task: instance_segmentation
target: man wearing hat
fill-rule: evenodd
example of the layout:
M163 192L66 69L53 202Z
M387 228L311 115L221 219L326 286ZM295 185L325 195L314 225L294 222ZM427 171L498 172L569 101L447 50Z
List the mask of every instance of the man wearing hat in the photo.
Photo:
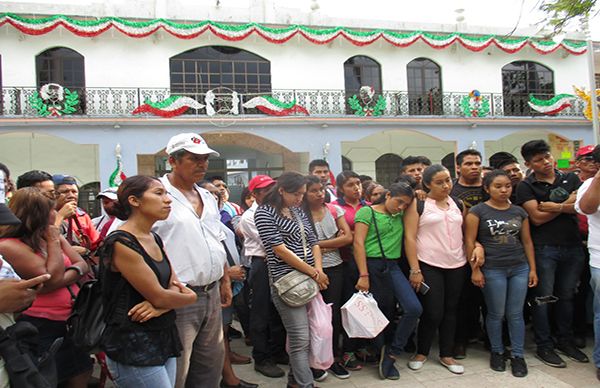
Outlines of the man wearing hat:
M272 302L266 260L266 252L259 235L254 220L254 215L256 210L262 203L269 189L277 182L267 175L258 175L250 180L248 187L255 199L251 207L242 214L238 229L244 237L244 249L245 255L251 258L251 267L248 279L252 294L252 301L250 313L250 336L253 346L252 356L255 362L254 369L267 377L275 378L284 376L284 371L276 365L276 361L281 361L285 352L285 330L278 313Z
M61 226L61 232L76 251L79 254L84 258L97 248L100 241L98 232L93 225L90 216L82 209L78 205L79 188L74 177L60 174L57 174L52 176L56 191L56 208L58 212L56 224ZM75 207L74 214L61 220L60 215L64 213L61 209L66 208L71 208Z
M117 192L117 188L110 187L102 191L95 197L101 201L103 211L101 216L92 219L92 223L99 233L101 242L111 230L117 229L113 225L117 219L115 213L115 207L118 201Z
M522 171L519 163L516 157L510 153L501 151L494 154L489 158L489 165L494 169L500 169L504 171L509 177L511 181L512 187L512 192L510 198L510 202L514 203L516 199L516 188L519 183L524 179L524 175Z
M595 147L592 145L588 145L579 148L576 155L575 165L579 171L578 175L581 181L583 182L590 178L594 177L598 170L598 163L594 159L593 152Z
M162 239L173 269L180 280L199 295L195 304L178 309L176 322L183 348L182 354L177 360L176 387L219 387L225 352L222 325L221 308L230 305L232 297L230 281L228 275L226 253L222 243L226 237L221 229L218 205L212 194L196 184L204 178L208 168L208 159L211 154L219 157L219 153L209 148L203 138L194 133L184 133L172 137L167 144L166 151L169 156L168 161L173 170L160 179L172 199L170 216L165 220L157 222L153 229Z

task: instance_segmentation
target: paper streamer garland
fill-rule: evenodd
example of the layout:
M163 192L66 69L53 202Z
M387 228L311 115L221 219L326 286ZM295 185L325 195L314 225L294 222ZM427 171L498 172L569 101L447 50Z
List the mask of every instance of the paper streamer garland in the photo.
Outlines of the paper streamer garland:
M255 108L268 115L279 116L287 116L296 113L301 113L309 116L307 109L297 104L295 100L287 104L276 99L271 96L258 96L260 97L255 97L243 104L243 107L248 109Z
M338 38L344 39L357 46L367 46L381 39L397 47L408 47L420 41L435 49L443 49L456 42L471 51L478 52L494 45L506 53L515 53L526 47L530 47L540 54L549 54L561 48L573 55L580 55L586 53L586 42L566 40L558 44L550 40L537 39L529 37L512 37L508 38L491 35L479 36L459 33L437 34L419 31L401 32L379 29L368 31L355 30L343 27L325 28L316 29L300 25L295 25L279 28L274 28L255 23L231 24L204 21L196 23L179 23L164 19L157 19L139 22L113 17L94 18L94 20L82 20L60 15L38 18L28 18L9 13L0 13L0 26L8 24L27 35L41 35L49 33L60 26L80 37L95 37L111 29L115 29L127 36L135 38L143 38L162 30L180 39L192 39L208 32L227 41L241 41L254 34L271 43L282 44L298 35L315 44L326 44Z
M126 175L122 172L122 166L121 147L118 143L115 148L116 163L117 163L116 167L109 179L109 187L119 187L122 182L126 179Z
M585 118L591 121L592 119L592 102L591 93L587 92L585 88L578 88L573 86L575 92L577 96L581 98L586 104L583 113ZM597 103L598 100L597 97L600 96L600 88L595 90L596 97L593 101ZM600 111L598 114L600 118Z
M558 113L566 108L571 106L570 102L576 98L576 96L569 94L560 94L548 100L541 100L536 98L532 95L530 95L530 101L528 101L528 104L534 111L548 115L553 115Z
M170 97L160 102L153 102L146 100L144 104L136 108L131 114L149 113L163 117L173 117L181 115L191 108L196 109L201 109L206 106L189 97L181 96L170 96Z

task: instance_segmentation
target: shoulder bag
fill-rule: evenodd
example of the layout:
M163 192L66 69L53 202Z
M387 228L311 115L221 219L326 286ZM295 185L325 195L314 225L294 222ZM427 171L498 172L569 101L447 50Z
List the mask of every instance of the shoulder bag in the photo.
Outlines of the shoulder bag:
M284 303L291 307L297 307L304 306L314 298L320 290L315 280L308 275L293 268L292 272L285 275L273 283L278 295ZM296 213L295 217L300 228L304 254L303 261L306 261L307 255L307 245L304 226L302 221Z

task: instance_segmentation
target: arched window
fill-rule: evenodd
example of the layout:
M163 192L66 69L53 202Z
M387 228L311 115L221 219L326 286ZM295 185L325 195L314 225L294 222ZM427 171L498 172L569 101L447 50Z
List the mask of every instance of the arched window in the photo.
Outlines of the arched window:
M56 47L44 51L36 56L36 66L37 88L50 83L55 83L78 93L80 102L78 114L84 113L85 89L85 63L83 55L71 49L64 47Z
M388 153L381 156L377 159L375 163L376 169L376 181L381 184L385 187L389 187L400 174L401 164L403 159L399 156L392 153Z
M352 161L346 157L344 156L341 157L342 165L342 170L345 171L352 171Z
M256 93L271 93L271 69L269 61L248 51L228 46L208 46L190 50L170 58L170 85L172 94L183 94L193 96L221 87L226 87L241 94Z
M372 59L366 56L354 56L344 62L344 68L345 86L346 94L350 94L350 95L358 93L361 86L372 86L377 94L382 92L381 70L379 63Z
M508 116L528 116L534 114L527 103L531 94L538 98L544 99L548 99L554 96L554 92L553 71L543 65L529 61L516 61L505 65L502 69L503 99L504 103L504 114Z
M425 58L417 58L408 63L407 68L408 97L409 103L409 115L443 115L442 96L441 69L436 63L429 59Z

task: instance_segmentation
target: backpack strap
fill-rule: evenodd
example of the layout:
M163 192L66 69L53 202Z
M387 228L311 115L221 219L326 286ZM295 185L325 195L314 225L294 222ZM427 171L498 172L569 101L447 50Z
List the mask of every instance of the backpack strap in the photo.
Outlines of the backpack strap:
M372 221L375 228L376 235L378 243L382 256L382 258L386 258L383 246L381 240L379 231L375 216L375 212L373 208L370 206L368 207L371 209L372 217Z
M457 197L453 196L449 197L453 200L460 211L462 213L464 209L464 205L462 201L462 200ZM421 200L417 199L417 212L420 216L423 214L425 203L426 202Z
M337 220L338 216L337 211L335 205L326 202L325 204L329 211L332 216L333 216L334 220Z

